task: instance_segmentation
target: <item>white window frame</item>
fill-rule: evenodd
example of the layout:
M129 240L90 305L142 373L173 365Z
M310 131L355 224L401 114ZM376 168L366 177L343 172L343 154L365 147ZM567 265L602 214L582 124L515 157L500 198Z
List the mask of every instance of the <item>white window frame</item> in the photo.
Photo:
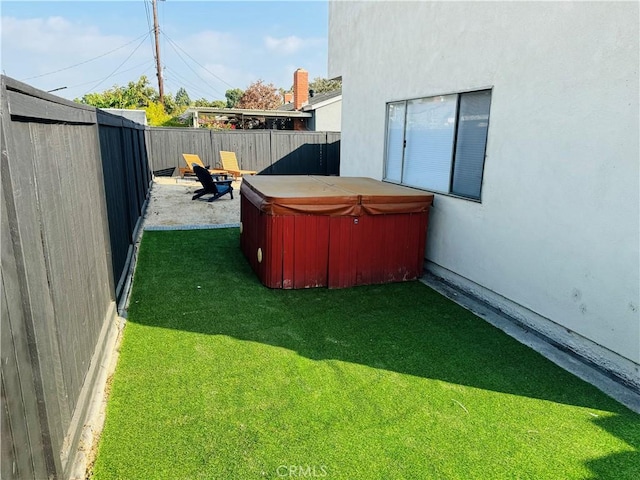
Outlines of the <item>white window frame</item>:
M394 183L481 203L482 189L489 127L492 91L492 86L478 89L387 102L385 112L385 146L383 168L383 181ZM456 150L465 148L474 144L461 143L465 137L458 138L459 129L464 131L459 124L461 99L464 94L489 93L486 117L486 125L481 125L484 129L484 141L480 164L476 156L475 171L471 172L478 191L477 195L454 192L454 175L456 171ZM407 158L407 134L413 131L407 129L407 122L410 105L420 102L436 105L438 101L450 104L454 101L454 118L447 118L446 123L442 117L439 119L441 127L433 130L433 137L442 137L439 154L431 152L429 145L424 146L423 157L418 159L417 154L410 158L411 164L415 173L417 161L422 163L428 168L438 169L440 178L434 177L432 182L415 174L411 177L407 173L408 165ZM404 115L402 133L398 132L398 118L394 117L393 122L394 130L390 130L391 125L390 114L391 109L402 110ZM452 129L452 138L450 151L443 150L451 132L447 133L448 128ZM434 144L430 139L414 134L414 138L425 140L427 144ZM426 122L433 122L433 116L427 112ZM430 155L438 158L424 159ZM426 131L429 132L429 126L425 123ZM450 170L447 178L447 165ZM450 125L442 127L443 122ZM401 145L397 144L401 136ZM448 187L443 186L448 180ZM458 169L461 174L466 171ZM436 183L440 187L433 188ZM434 112L439 108L434 106ZM400 164L397 163L400 156ZM434 169L434 175L438 172ZM398 169L400 174L398 179Z

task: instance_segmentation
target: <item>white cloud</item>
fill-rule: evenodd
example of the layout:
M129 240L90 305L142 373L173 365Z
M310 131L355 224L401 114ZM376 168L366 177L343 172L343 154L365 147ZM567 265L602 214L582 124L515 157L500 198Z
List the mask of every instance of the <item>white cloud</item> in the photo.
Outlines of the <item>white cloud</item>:
M220 60L239 53L239 47L240 43L238 38L231 34L207 30L196 33L180 40L174 40L184 51L178 49L180 55L185 56L185 52L200 62L205 61L211 62ZM167 45L166 50L173 50L172 46Z
M147 35L139 47L144 30L109 34L109 26L98 26L100 19L84 21L57 16L22 19L4 15L1 19L0 38L2 69L6 75L26 82L36 88L47 90L67 86L56 95L72 99L93 91L100 91L138 79L144 73L153 87L157 89L152 37ZM161 57L167 83L164 91L175 91L181 86L187 89L192 98L222 98L228 88L245 88L251 83L259 79L288 89L292 82L293 73L298 66L307 69L312 78L321 74L315 58L319 55L326 55L326 39L306 38L294 35L270 35L257 31L240 33L209 30L177 29L161 39Z
M61 91L60 95L70 98L81 96L94 85L98 86L98 90L108 88L117 83L122 83L122 77L108 77L122 64L121 71L151 60L148 48L143 44L136 50L137 46L145 39L118 35L103 34L98 27L69 21L61 16L43 18L16 19L12 17L2 17L1 22L2 66L3 73L41 89L48 90L56 87L69 86L69 89ZM126 80L137 79L146 67L141 66L137 71L129 71ZM100 79L104 79L104 83L98 85ZM82 84L76 88L70 87Z
M206 30L181 38L165 39L162 57L172 89L178 89L177 85L183 86L189 93L192 99L204 97L206 98L223 99L226 89L240 87L247 81L246 72L229 65L238 60L243 53L243 49L240 39L232 34Z
M271 36L266 36L264 39L264 44L267 49L272 52L284 55L289 55L294 54L306 48L317 46L322 44L322 39L312 38L304 39L294 35L280 38L275 38Z
M220 63L210 64L209 63L205 65L206 69L202 74L203 78L211 82L212 85L215 85L218 91L226 92L227 89L234 88L239 88L243 89L255 79L252 74L244 70ZM211 75L212 72L215 76Z
M292 54L297 52L303 47L304 43L302 39L296 36L290 36L278 39L270 36L266 36L264 40L266 48L271 51L283 54Z
M133 39L122 36L101 34L97 27L75 24L61 17L18 19L10 17L2 17L2 45L3 53L21 52L28 54L56 54L73 55L69 62L85 60L96 56L96 52L106 52L111 47L116 48ZM83 55L87 58L78 58Z

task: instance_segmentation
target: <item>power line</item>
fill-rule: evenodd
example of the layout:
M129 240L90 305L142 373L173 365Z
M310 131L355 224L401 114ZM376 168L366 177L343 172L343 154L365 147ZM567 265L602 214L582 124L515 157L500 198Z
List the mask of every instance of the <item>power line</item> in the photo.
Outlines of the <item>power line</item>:
M149 4L151 0L143 0L144 3L147 22L148 27L148 31L152 31L154 27L153 28L151 17L151 13L149 9ZM153 57L155 61L155 50L153 44L150 44Z
M230 84L220 77L212 72L202 65L192 57L183 49L178 45L165 33L161 32L167 39L172 46L174 46L174 50L176 48L180 49L183 53L204 70L219 80L223 83L232 88L236 88Z
M169 72L169 76L164 78L165 80L170 79L172 83L178 87L183 87L186 85L192 93L194 92L202 97L208 97L212 92L207 92L201 89L201 87L192 82L192 81L181 75L173 69L167 67L167 71ZM178 85L175 80L172 76L176 77L183 85Z
M202 78L199 74L182 56L173 46L173 45L170 41L169 45L170 44L178 56L189 69L204 83L208 85L213 91L220 93L220 91L214 87L208 84L208 82Z
M162 3L160 3L159 5L158 3L158 7L161 17L162 15L162 19L161 25L166 25L165 21L166 17L165 15L166 11L164 7L163 8ZM164 36L161 37L163 51L166 51L166 42ZM159 28L159 33L161 33L161 31ZM166 0L160 0L163 2Z
M201 89L201 87L197 85L180 74L172 68L166 67L165 66L165 70L169 72L171 76L172 75L176 77L185 85L200 95L204 96L209 96L211 92L207 92ZM215 90L218 94L221 92Z
M170 73L164 79L171 80L172 84L177 85L175 86L182 87L187 86L192 92L195 91L197 95L205 93L195 84L171 69L165 68L166 71ZM176 84L180 81L180 85Z
M129 55L113 72L103 79L88 91L85 94L85 95L91 91L92 90L94 90L105 81L115 74L131 57L140 47L144 42L147 38L143 38L143 39ZM149 35L150 31L147 35L148 37Z
M153 62L152 60L148 60L148 61L142 63L128 69L120 71L115 75L120 75L127 72L134 70L143 66L145 66L145 69L143 71L143 75L148 70L150 66L152 66ZM70 89L89 84L93 83L101 79L95 79L88 81L67 87Z
M125 44L110 51L95 57L79 63L66 67L50 72L22 79L22 81L25 81L46 76L63 71L80 66L108 55L116 51L121 49L130 44L144 37L149 35L150 31Z
M183 49L178 45L156 25L155 16L157 0L143 0L145 5L145 10L149 29L151 29L150 10L149 4L151 3L154 8L154 24L153 28L154 32L158 29L158 33L162 33L162 41L165 46L168 42L177 55L194 74L215 92L221 95L220 91L212 86L195 71L183 57L178 50L179 49L193 61L203 69L216 78L227 85L233 88L233 86L220 77L207 69L198 62ZM203 90L201 90L194 84L187 81L188 80L177 73L179 72L171 70L175 76L180 78L185 83L190 83L191 88L206 94ZM157 47L158 39L156 35L156 49L152 51L157 64L161 63L158 58ZM166 64L162 65L158 65L158 70L159 80L162 70L169 70ZM165 17L165 9L158 9L163 21Z

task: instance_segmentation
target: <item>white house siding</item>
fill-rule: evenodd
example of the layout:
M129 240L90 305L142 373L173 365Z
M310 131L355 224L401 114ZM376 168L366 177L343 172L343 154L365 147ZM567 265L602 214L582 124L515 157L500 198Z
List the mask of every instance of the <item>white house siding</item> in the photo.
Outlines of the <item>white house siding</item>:
M105 108L101 110L111 113L115 115L119 115L133 121L143 125L147 125L147 119L145 110L121 109Z
M312 130L317 131L341 132L341 100L336 101L315 109L314 113Z
M432 270L504 308L522 320L640 386L640 282L639 3L523 2L335 2L330 3L329 40L329 77L343 76L341 175L383 177L386 102L493 87L481 203L437 194L431 213L426 257Z

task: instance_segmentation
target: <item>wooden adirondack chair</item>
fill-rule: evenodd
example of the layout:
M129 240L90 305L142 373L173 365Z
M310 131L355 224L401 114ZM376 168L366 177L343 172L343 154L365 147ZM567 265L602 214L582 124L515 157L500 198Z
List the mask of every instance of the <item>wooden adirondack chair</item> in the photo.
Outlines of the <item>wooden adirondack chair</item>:
M247 170L243 170L239 167L235 152L227 151L220 151L220 157L222 169L226 171L230 174L235 178L240 177L244 175L253 175L257 174L257 171Z
M210 169L204 165L198 154L187 154L183 153L182 155L187 165L187 168L180 168L180 173L183 178L186 175L194 175L193 164L197 165L204 169L207 169L210 175L217 177L226 177L227 173L225 170L219 169Z

